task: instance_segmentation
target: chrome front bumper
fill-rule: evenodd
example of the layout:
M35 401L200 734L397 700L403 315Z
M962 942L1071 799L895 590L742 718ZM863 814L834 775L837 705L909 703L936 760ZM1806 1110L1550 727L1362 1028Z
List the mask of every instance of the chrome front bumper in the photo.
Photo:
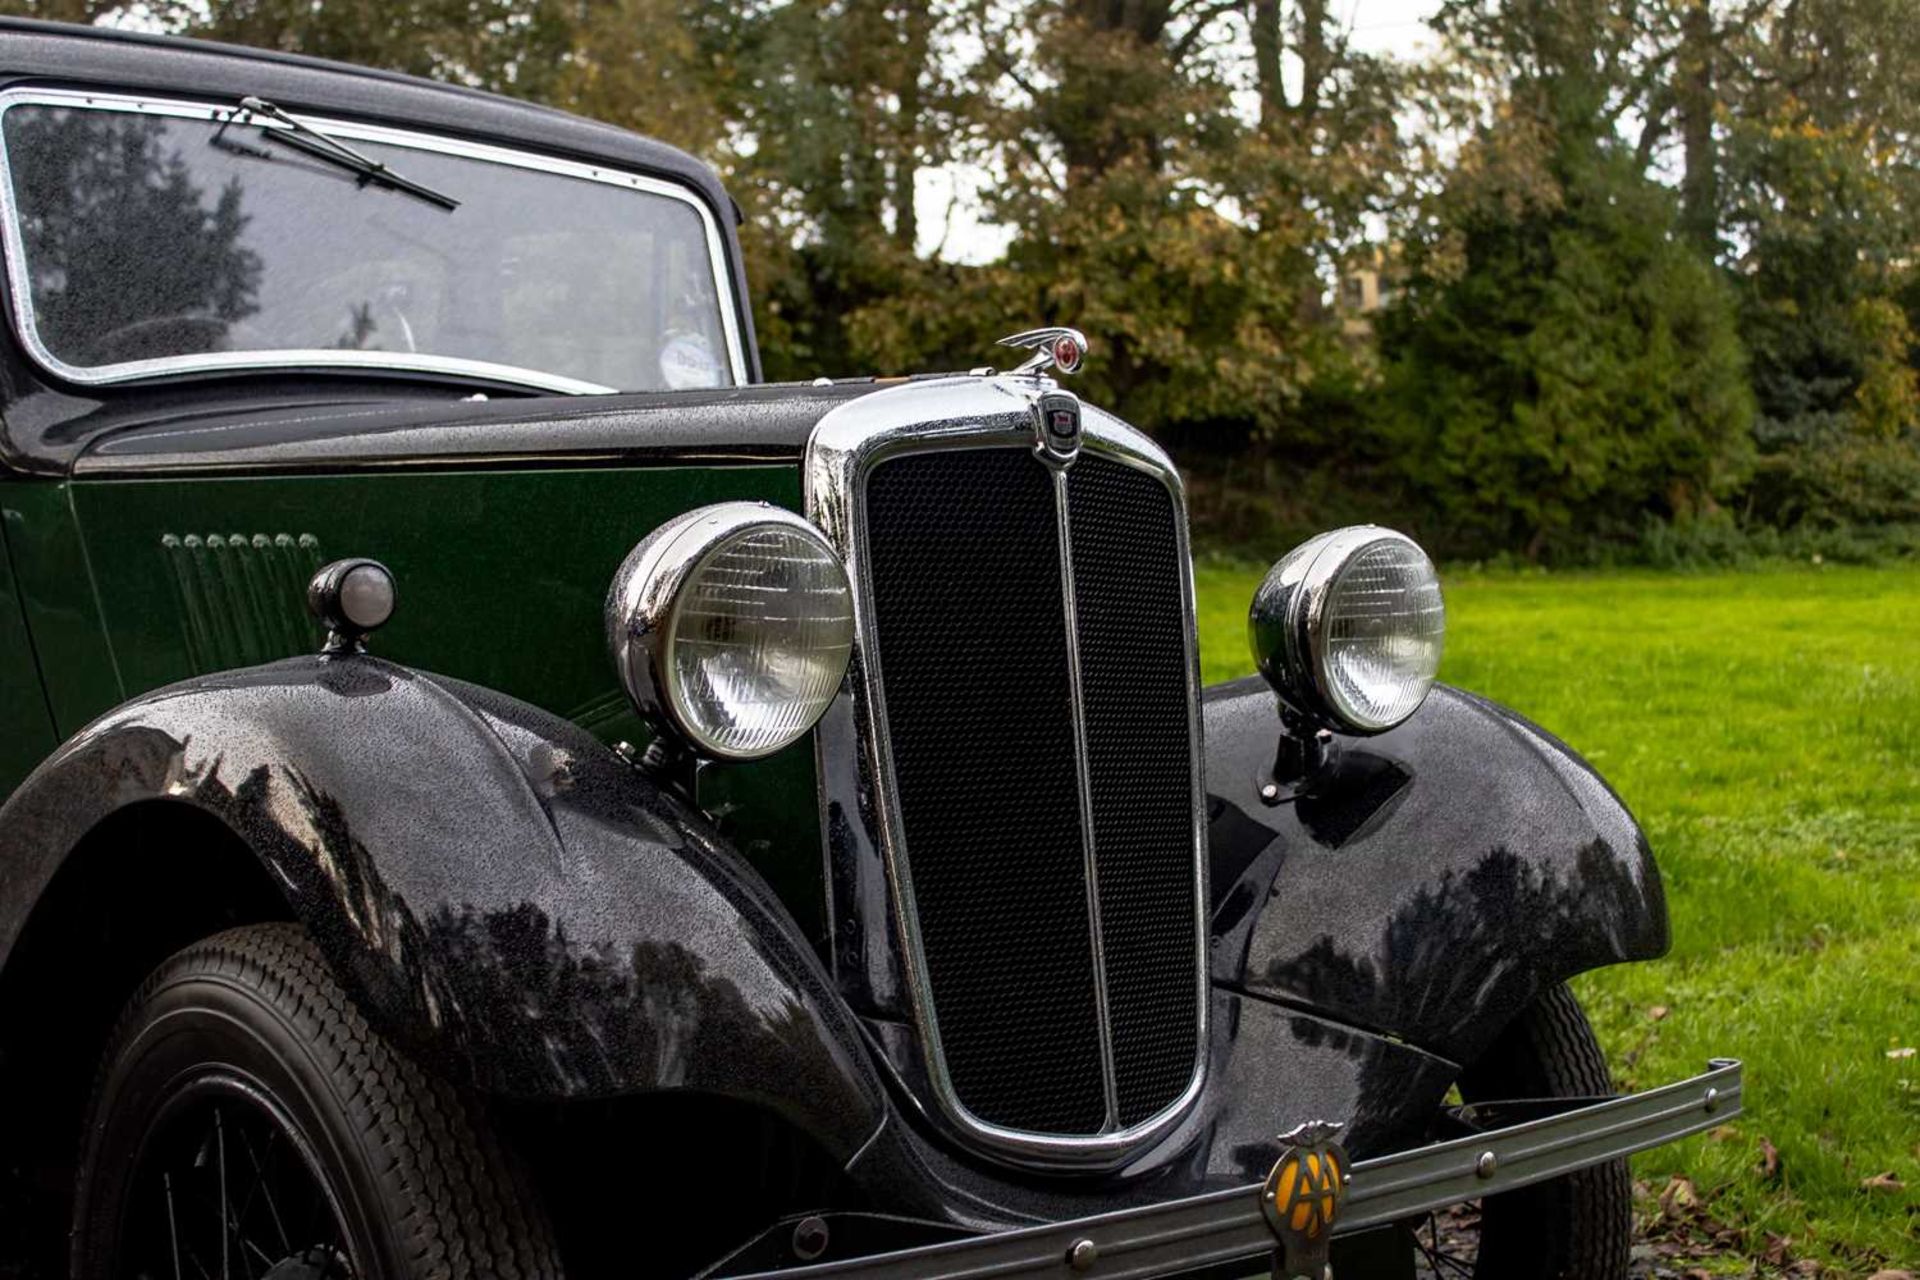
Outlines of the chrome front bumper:
M1538 1182L1675 1140L1722 1123L1742 1110L1742 1066L1737 1060L1717 1059L1700 1075L1661 1087L1354 1164L1332 1233L1337 1236L1415 1217L1434 1209ZM968 1239L820 1264L729 1275L728 1280L1061 1280L1146 1280L1239 1262L1261 1265L1278 1245L1261 1209L1261 1187L1256 1184L1192 1198Z

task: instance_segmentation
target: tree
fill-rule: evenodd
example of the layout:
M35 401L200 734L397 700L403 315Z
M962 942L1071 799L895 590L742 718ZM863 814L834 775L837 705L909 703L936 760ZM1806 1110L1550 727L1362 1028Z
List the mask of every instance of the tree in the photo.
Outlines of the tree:
M862 308L922 284L915 196L921 169L941 163L966 141L959 110L966 89L943 72L943 47L955 11L947 4L886 3L881 0L806 0L738 6L708 2L681 5L681 23L693 32L721 137L708 157L717 160L749 214L741 229L757 294L756 320L770 377L799 377L864 371L871 359L848 323Z
M1920 521L1920 397L1916 397L1913 323L1898 294L1912 273L1901 244L1908 221L1901 194L1874 173L1854 129L1826 130L1806 121L1794 129L1737 128L1728 147L1735 223L1747 245L1734 274L1759 410L1755 433L1762 461L1747 506L1754 518L1783 527Z
M979 123L973 157L998 176L988 211L1014 234L1005 261L971 271L930 264L914 289L891 293L852 318L860 349L883 364L976 364L994 337L1029 322L1074 323L1093 336L1098 353L1081 379L1088 395L1116 404L1148 429L1201 429L1225 447L1284 439L1295 427L1304 390L1325 371L1350 365L1355 356L1321 308L1332 265L1385 192L1394 142L1389 74L1343 47L1324 4L1286 12L1277 4L1081 0L1008 4L981 0L963 13L979 60L967 71L969 116ZM1278 70L1288 41L1312 64L1305 87L1289 97ZM1249 113L1234 94L1257 83L1259 107ZM1240 52L1258 35L1257 69Z
M1674 0L1658 21L1644 25L1647 79L1638 152L1642 165L1654 164L1665 139L1677 129L1680 151L1681 230L1697 248L1728 266L1758 409L1754 430L1761 461L1740 509L1750 518L1778 525L1920 520L1920 439L1915 436L1910 386L1914 374L1911 312L1897 302L1920 231L1920 55L1911 36L1920 14L1914 0Z
M561 0L409 0L405 3L365 0L160 0L147 5L117 4L119 10L143 10L183 34L322 57L419 75L539 100L551 97L553 73L563 65L568 33L580 7Z
M1920 519L1915 350L1920 284L1909 264L1920 229L1920 0L1444 0L1442 55L1411 67L1357 53L1331 0L416 0L394 6L369 0L14 0L13 7L86 21L142 13L180 31L394 68L544 101L662 138L713 162L737 200L764 367L771 378L970 367L991 361L993 339L1034 322L1078 324L1096 344L1080 388L1146 428L1251 459L1284 458L1298 489L1316 468L1322 493L1385 481L1408 488L1464 547L1560 554L1588 539L1725 505L1775 523ZM957 161L988 177L984 213L1008 234L1006 254L986 264L944 260L920 217L924 175ZM1388 261L1401 300L1371 339L1328 301L1352 256Z
M1607 132L1609 90L1592 73L1603 61L1579 37L1500 31L1532 52L1505 62L1522 68L1501 111L1466 145L1444 188L1426 202L1408 249L1409 277L1403 300L1381 326L1385 390L1380 416L1381 444L1434 511L1436 542L1458 553L1520 548L1530 557L1574 551L1596 536L1635 535L1646 516L1681 518L1711 507L1745 477L1752 411L1730 293L1711 263L1674 235L1678 214L1671 194L1641 176L1635 155Z

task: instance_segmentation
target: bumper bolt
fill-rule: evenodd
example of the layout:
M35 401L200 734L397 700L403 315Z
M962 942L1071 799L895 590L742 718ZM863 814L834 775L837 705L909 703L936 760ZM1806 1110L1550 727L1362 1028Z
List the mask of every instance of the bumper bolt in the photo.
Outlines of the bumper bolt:
M1099 1249L1095 1242L1088 1238L1081 1238L1072 1244L1067 1253L1067 1262L1074 1271L1088 1271L1099 1259Z
M1491 1149L1480 1154L1476 1161L1475 1168L1476 1175L1484 1180L1493 1177L1498 1167L1498 1161L1496 1153Z
M818 1216L808 1216L795 1225L791 1243L792 1251L800 1261L811 1261L819 1258L827 1249L830 1237L829 1227L825 1220Z
M1709 1087L1704 1093L1704 1109L1709 1113L1717 1112L1720 1104L1720 1094L1717 1088Z

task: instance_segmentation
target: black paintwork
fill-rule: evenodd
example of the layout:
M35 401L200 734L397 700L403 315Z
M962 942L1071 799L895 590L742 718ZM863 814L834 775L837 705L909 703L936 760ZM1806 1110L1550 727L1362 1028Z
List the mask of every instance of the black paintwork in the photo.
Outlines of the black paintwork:
M1353 1025L1382 1029L1458 1062L1470 1062L1542 987L1596 966L1664 955L1669 939L1663 889L1643 834L1618 798L1589 766L1558 740L1507 709L1459 690L1437 685L1419 712L1393 731L1367 739L1337 739L1330 764L1289 802L1267 806L1257 792L1279 731L1274 694L1261 679L1252 678L1206 691L1214 980L1221 984L1321 1011Z
M634 465L657 459L681 463L798 462L809 434L822 416L840 403L873 390L871 380L825 384L770 384L706 391L660 392L475 402L405 401L317 404L281 400L240 408L219 404L192 415L107 429L72 465L74 474L87 476L360 470L430 463L443 466Z
M99 399L42 389L13 405L0 420L0 466L27 473L111 477L198 474L271 474L435 465L508 467L632 465L655 461L717 464L799 461L812 429L831 408L897 380L865 377L691 391L622 393L582 397L511 394L483 401L466 398L470 390L391 382L356 386L349 375L323 380L247 376L233 383L181 380L142 389L136 398Z
M882 1112L879 1080L805 938L768 888L704 821L575 725L483 689L410 671L374 657L301 658L182 683L134 700L83 730L23 784L0 812L8 850L9 890L0 900L0 958L9 954L43 888L82 835L118 808L159 798L213 814L252 848L371 1018L414 1050L490 1092L521 1098L588 1098L670 1086L765 1102L844 1160L872 1135Z
M131 702L83 730L28 780L0 812L13 874L0 910L0 957L28 926L31 906L80 838L118 809L156 801L191 806L215 817L246 841L379 1027L452 1075L510 1099L579 1099L667 1089L695 1090L764 1104L808 1134L887 1210L976 1229L1068 1215L1247 1182L1274 1159L1278 1131L1325 1115L1349 1118L1356 1155L1390 1150L1420 1136L1458 1068L1449 1060L1231 990L1215 992L1208 1093L1175 1130L1121 1169L1096 1178L1037 1180L969 1158L942 1141L869 1041L885 1033L883 1023L858 1024L774 894L699 815L576 726L487 690L357 655L295 659L183 682Z

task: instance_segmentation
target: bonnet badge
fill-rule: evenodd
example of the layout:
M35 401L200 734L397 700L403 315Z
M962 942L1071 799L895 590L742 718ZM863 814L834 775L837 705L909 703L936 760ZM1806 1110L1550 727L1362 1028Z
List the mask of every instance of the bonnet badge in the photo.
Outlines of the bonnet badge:
M1273 1275L1284 1280L1331 1280L1328 1256L1335 1221L1346 1189L1348 1157L1336 1138L1343 1126L1314 1120L1280 1135L1281 1151L1261 1190L1261 1207L1279 1246L1275 1253Z
M1064 467L1071 464L1078 454L1082 440L1081 407L1078 398L1069 392L1054 390L1040 395L1036 404L1038 423L1036 450L1042 460L1056 467Z

